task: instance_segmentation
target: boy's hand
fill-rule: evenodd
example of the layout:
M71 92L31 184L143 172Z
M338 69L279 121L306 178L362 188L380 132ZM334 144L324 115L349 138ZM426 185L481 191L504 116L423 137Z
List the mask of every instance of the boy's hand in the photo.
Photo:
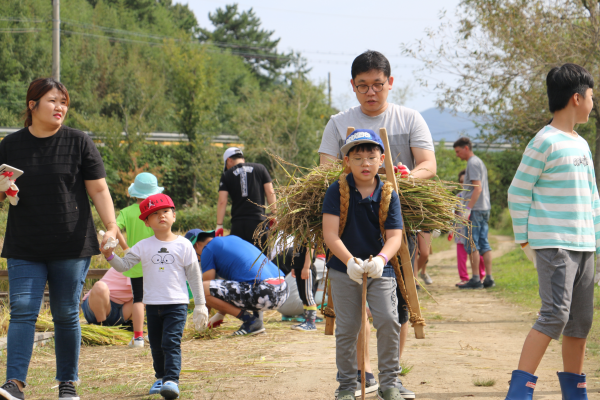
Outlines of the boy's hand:
M193 316L193 320L195 327L196 331L202 331L207 328L208 318L208 308L204 305L196 305L194 309Z
M347 269L347 273L352 280L356 282L361 286L363 282L362 277L364 272L363 265L364 261L361 259L352 257L346 262Z
M363 262L363 266L364 272L366 272L370 278L375 279L381 278L385 264L385 260L380 256L372 258L372 261L366 260Z

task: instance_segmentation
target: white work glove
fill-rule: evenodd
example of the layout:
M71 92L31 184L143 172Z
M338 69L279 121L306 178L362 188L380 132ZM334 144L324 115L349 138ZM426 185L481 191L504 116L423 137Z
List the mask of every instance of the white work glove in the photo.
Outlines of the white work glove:
M523 244L521 244L521 247L527 257L534 265L537 269L536 260L536 254L534 249L532 249L528 242Z
M219 312L217 312L214 316L209 319L207 326L209 328L215 328L219 326L223 323L224 317L224 315Z
M440 236L441 234L441 230L437 229L436 229L432 231L431 236L432 238L436 238Z
M6 192L11 186L11 185L14 181L11 180L8 176L4 175L0 175L0 192Z
M15 183L15 181L10 179L12 173L6 173L6 172L2 175L0 175L0 192L5 192L6 195L11 205L16 206L19 200L18 194L19 190ZM4 174L9 174L5 176Z
M119 240L112 237L109 237L104 247L104 250L107 250L111 248L116 248L119 242ZM99 233L104 239L105 232L101 230L100 229Z
M367 260L363 261L363 270L367 273L369 278L376 279L381 278L385 264L385 260L382 257L378 256L377 257L373 257L371 261Z
M208 321L208 308L204 305L196 305L194 309L193 316L193 320L195 327L196 331L202 331L206 329Z
M411 171L410 170L407 166L406 166L401 163L400 162L398 166L394 166L394 173L399 173L401 174L401 178L405 178L409 176Z
M364 261L359 258L352 257L348 260L346 264L347 268L347 273L352 280L356 282L361 286L363 282L362 277L364 272L363 265Z
M473 210L467 206L465 206L463 213L463 217L468 220L470 220L471 211Z
M215 232L215 237L222 237L223 235L223 225L219 225L219 223L216 227Z

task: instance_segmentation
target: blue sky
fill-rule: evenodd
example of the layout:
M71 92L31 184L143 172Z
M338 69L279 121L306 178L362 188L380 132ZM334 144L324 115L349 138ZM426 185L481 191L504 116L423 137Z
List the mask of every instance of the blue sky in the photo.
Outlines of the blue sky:
M453 20L459 0L428 0L419 2L390 0L373 0L369 2L354 0L304 0L300 2L286 2L271 0L240 0L238 4L242 10L253 8L261 20L263 28L276 31L273 36L281 38L279 47L281 51L293 50L301 52L312 69L310 76L314 82L327 81L327 72L331 73L333 105L343 109L357 104L350 86L350 67L353 59L364 50L371 49L380 51L388 57L392 66L392 74L400 84L409 84L414 81L414 71L420 66L416 60L401 56L400 43L412 43L425 36L425 28L436 28L440 23L439 16L443 9L447 12L447 17ZM220 0L175 0L179 3L188 4L195 13L201 27L211 27L207 14L234 1ZM423 111L434 106L436 94L415 86L405 106ZM453 79L449 76L443 79Z

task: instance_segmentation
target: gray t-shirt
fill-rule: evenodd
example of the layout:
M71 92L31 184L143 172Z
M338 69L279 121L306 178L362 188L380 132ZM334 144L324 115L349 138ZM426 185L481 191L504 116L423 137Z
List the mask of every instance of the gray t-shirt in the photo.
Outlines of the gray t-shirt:
M394 165L400 162L412 170L414 166L414 158L411 151L411 147L435 151L430 131L425 121L418 111L394 104L389 103L386 111L378 116L372 117L365 115L358 106L349 109L332 116L324 131L319 152L342 159L344 155L340 154L346 137L348 126L357 129L370 129L379 134L379 128L386 128Z
M474 155L467 161L466 173L464 179L464 184L472 184L472 180L481 181L482 191L475 205L472 209L475 210L491 210L490 197L488 183L488 175L486 166L480 158ZM474 187L466 187L467 191L465 191L464 199L466 200L466 205L470 201Z

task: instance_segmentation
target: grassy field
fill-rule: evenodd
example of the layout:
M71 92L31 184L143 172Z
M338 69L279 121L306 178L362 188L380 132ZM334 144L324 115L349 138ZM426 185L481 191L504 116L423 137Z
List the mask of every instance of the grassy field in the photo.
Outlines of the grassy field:
M518 248L517 248L494 261L494 278L496 282L496 288L492 289L494 293L505 298L510 301L529 308L533 310L539 310L541 303L538 292L538 288L537 273L533 265L526 257L523 251ZM588 338L587 351L587 355L597 360L600 356L600 287L595 286L594 301L594 320L591 332ZM592 371L596 376L600 376L600 369L596 360ZM593 367L588 359L587 364L587 368Z

